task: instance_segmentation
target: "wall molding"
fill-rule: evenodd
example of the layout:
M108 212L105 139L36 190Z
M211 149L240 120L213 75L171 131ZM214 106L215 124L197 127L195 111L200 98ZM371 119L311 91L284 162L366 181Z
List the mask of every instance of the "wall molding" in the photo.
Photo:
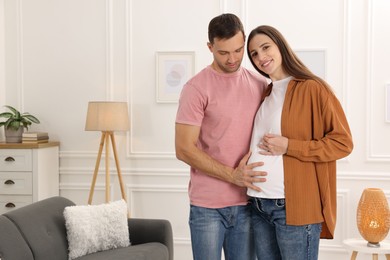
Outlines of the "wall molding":
M0 62L0 104L5 104L6 84L6 77L5 56L5 19L1 19L0 22L0 57L4 57ZM0 17L5 17L5 13L4 0L0 0Z
M139 167L135 168L129 167L121 167L121 172L123 176L139 176L144 177L148 176L157 177L183 177L188 178L190 174L189 172L189 168L145 168ZM368 181L372 182L377 181L390 181L390 177L389 173L384 171L378 172L370 171L360 172L356 172L338 171L337 176L337 180L356 181L360 181L364 182ZM92 175L94 171L94 167L89 167L60 167L60 175L64 176L69 175L77 175L81 176L88 175ZM115 166L110 167L110 175L115 176L117 175ZM99 174L104 174L104 166L99 172Z
M225 13L227 10L227 0L220 0L219 3L220 9L220 13Z
M121 168L121 174L124 176L138 176L169 177L189 177L189 170L180 168L163 168L159 169L153 168ZM60 175L64 176L69 175L80 175L78 176L90 175L92 176L94 172L94 167L60 167ZM110 176L117 176L116 167L110 167ZM103 167L99 170L98 175L105 175L105 168Z
M24 111L24 66L23 37L23 7L22 0L17 0L16 5L16 28L17 32L16 35L17 39L16 40L16 49L17 47L16 54L17 61L16 66L17 66L16 71L16 78L18 103L18 107L19 107L21 111Z
M348 117L349 111L349 98L348 98L350 91L350 80L351 56L350 49L351 51L351 29L350 0L343 0L343 12L344 16L343 23L343 80L342 78L343 89L342 87L343 98L342 102L344 106L345 113Z
M177 238L178 237L174 238L174 244L177 245L175 244L180 245L187 245L185 246L189 245L189 246L191 245L191 241L190 237L186 238L185 237Z
M73 182L71 183L61 183L60 186L60 191L63 190L70 190L89 191L91 187L91 185L90 183L78 182ZM95 188L95 192L96 190L101 191L105 191L105 184L102 184L96 183ZM113 185L110 185L110 189L112 186ZM112 190L111 188L110 190Z
M177 193L181 196L187 196L187 186L181 185L126 185L126 191L130 214L133 216L137 216L136 206L136 202L134 198L136 193L166 193L164 194L173 193ZM183 245L187 246L191 245L191 241L190 237L174 237L174 244Z
M127 159L137 159L135 158L144 159L172 159L176 160L176 156L174 152L137 152L135 153L131 153L126 156ZM60 158L96 158L98 153L97 152L89 151L60 151L60 155L59 153ZM113 155L111 151L110 154L110 158L113 158ZM102 155L104 158L105 153L103 150Z
M106 40L105 38L106 46L106 67L105 65L106 73L106 100L112 100L113 98L113 90L114 92L113 85L113 51L114 53L113 46L113 40L114 42L113 35L113 4L112 0L106 0L105 4L106 8L105 19L105 24Z
M338 223L338 225L341 229L341 233L342 237L341 242L337 247L343 247L342 242L342 240L347 238L349 233L348 226L348 222L350 219L349 213L350 211L350 207L351 203L349 203L350 201L350 190L346 189L337 189L337 199L338 197L337 203L341 202L342 207L341 205L342 211L341 209L342 214L342 218L338 217L337 218L339 221L341 218L342 223ZM338 211L337 215L340 215Z
M132 0L126 0L126 53L126 67L125 71L126 85L127 92L129 93L127 100L129 100L130 112L130 120L134 119L132 106L133 102L132 97L132 85L131 75L133 75L132 64L131 59L133 50L132 45L132 25L131 14L133 10ZM176 159L175 151L161 152L152 151L150 152L145 152L135 151L132 145L132 128L133 124L130 122L130 133L128 132L126 136L126 158L131 159L172 159ZM220 13L223 13L227 12L228 0L219 0ZM247 1L243 0L241 6L241 10L243 17L243 22L245 26L246 20ZM244 58L243 65L246 61Z
M350 194L350 190L346 189L337 189L337 202L339 206L338 209L341 208L341 213L339 210L337 213L337 219L338 221L336 225L336 229L338 228L340 231L338 238L336 233L335 235L335 239L331 240L323 240L320 244L320 250L330 252L341 252L345 251L345 247L343 246L342 241L348 237L348 224L350 208L349 206ZM342 221L342 223L339 222Z
M132 159L171 159L175 159L176 161L176 156L174 152L134 152L132 151L127 157L127 158Z
M349 112L347 98L349 94L350 85L349 80L350 48L350 0L343 0L343 34L344 36L342 42L343 55L342 62L342 102L346 115ZM130 100L130 108L132 104L132 87L131 76L133 72L130 58L132 53L132 26L131 16L132 8L132 0L126 0L126 47L126 88L129 94L128 100ZM140 152L133 149L131 140L133 131L130 128L130 133L127 133L126 138L126 158L133 159L154 159L159 158L176 159L175 152ZM245 27L247 27L248 23L247 13L249 8L247 0L243 0L241 3L241 7L242 21ZM226 12L228 3L227 0L219 0L221 13ZM243 59L243 65L247 67L247 59ZM133 109L130 109L130 118L134 118L132 113ZM132 123L130 127L132 129Z
M367 93L366 97L367 109L366 107L367 115L367 124L366 130L367 134L366 149L366 160L369 162L390 162L390 154L376 154L373 147L372 137L373 135L372 122L374 113L373 104L376 104L373 100L374 83L373 82L373 54L374 38L373 40L374 32L374 6L375 0L368 0L367 3L367 8L365 8L367 11L367 51L366 49L367 57L367 65L366 69L367 73Z
M364 10L367 10L367 48L366 52L367 56L367 65L366 69L367 73L367 90L366 101L367 107L366 111L368 111L367 120L367 140L366 144L367 150L366 148L367 153L366 156L368 161L376 160L381 158L377 156L372 154L371 137L372 133L371 132L372 110L372 106L371 102L372 98L372 68L372 38L373 35L372 30L373 30L372 25L372 18L373 14L372 5L373 5L372 0L367 0L367 8Z
M140 192L149 193L182 193L186 195L184 196L187 196L188 188L186 185L126 185L126 192L128 200L127 200L130 205L130 212L135 213L136 216L135 204L134 195L137 193L142 193Z
M362 181L366 182L367 181L373 182L374 181L390 181L390 177L389 172L375 172L371 171L359 172L340 172L340 170L337 174L337 180L345 180Z

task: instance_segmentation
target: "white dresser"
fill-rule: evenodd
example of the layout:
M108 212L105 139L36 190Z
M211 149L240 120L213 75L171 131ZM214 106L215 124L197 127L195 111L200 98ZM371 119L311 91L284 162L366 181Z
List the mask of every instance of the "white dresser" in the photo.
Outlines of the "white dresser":
M46 198L59 195L59 142L47 142L49 143L35 144L11 143L0 143L0 215L9 211Z

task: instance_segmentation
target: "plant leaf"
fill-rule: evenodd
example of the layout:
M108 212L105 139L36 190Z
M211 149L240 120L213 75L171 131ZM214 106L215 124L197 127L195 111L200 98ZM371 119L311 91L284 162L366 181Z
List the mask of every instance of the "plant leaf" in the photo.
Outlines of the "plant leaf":
M1 117L5 118L9 118L13 116L13 114L9 112L3 112L5 113L1 113L0 116Z
M17 130L20 127L29 128L27 127L33 123L39 124L40 122L38 118L32 115L27 112L21 114L18 110L11 106L7 105L3 106L7 108L12 112L4 112L0 114L0 118L2 117L8 119L4 122L0 122L0 127L3 126L7 129Z
M20 113L18 111L18 109L17 111L14 107L7 105L3 106L5 107L12 111L13 113L14 114Z
M39 119L32 115L27 113L23 113L21 117L29 120L34 123L38 124L40 123Z
M5 125L6 129L9 129L18 130L21 125L19 121L11 121L7 124Z

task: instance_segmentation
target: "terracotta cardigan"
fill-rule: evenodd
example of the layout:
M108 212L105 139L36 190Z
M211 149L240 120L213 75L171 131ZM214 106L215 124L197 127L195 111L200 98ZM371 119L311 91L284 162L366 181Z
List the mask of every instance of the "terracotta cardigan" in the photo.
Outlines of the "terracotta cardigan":
M336 221L336 160L344 157L351 153L353 146L352 137L348 123L340 103L334 94L320 83L313 80L304 80L294 79L289 82L282 111L281 126L282 135L289 139L287 154L283 155L285 186L286 212L286 222L290 225L300 225L323 222L321 238L333 238Z

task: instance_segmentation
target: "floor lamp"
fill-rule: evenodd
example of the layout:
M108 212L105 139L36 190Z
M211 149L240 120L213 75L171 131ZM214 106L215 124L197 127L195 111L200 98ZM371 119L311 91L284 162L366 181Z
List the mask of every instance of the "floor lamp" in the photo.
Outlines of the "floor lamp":
M101 131L102 133L99 149L89 195L88 204L92 203L95 185L103 149L105 145L105 167L106 189L105 194L106 202L110 202L110 178L109 165L110 139L111 142L121 191L122 197L126 202L126 196L123 182L116 149L116 145L114 135L114 131L129 131L129 120L127 102L112 102L108 101L100 102L95 101L93 102L89 102L85 130L88 131Z

